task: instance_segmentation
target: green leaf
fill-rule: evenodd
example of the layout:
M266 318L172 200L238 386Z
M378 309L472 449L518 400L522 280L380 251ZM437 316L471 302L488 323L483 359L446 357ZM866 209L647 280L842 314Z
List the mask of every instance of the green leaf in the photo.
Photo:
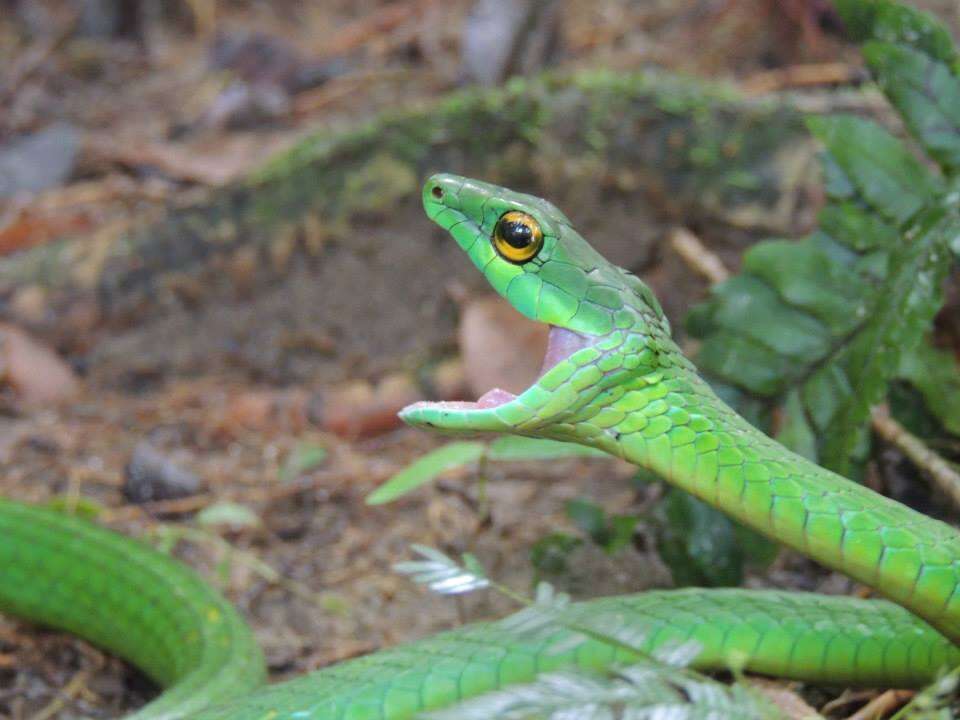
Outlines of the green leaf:
M876 212L898 224L904 223L934 197L941 188L937 179L914 157L903 143L875 122L857 117L840 115L811 117L806 121L810 130L824 145L837 166L846 176L853 187Z
M797 318L805 316L802 320L781 326L780 332L790 332L801 329L798 325L806 325L817 338L816 350L823 354L829 351L832 338L850 331L857 324L857 316L863 313L870 290L869 286L847 270L825 251L820 237L800 241L771 240L757 244L745 253L742 267L744 272L763 281L765 285L763 292L757 294L772 306L791 308ZM773 302L768 293L777 293L785 303ZM816 285L810 282L811 277L819 279Z
M741 387L754 394L763 397L775 396L782 392L789 380L788 373L799 364L781 356L753 340L743 337L728 327L705 336L691 330L692 335L703 338L703 342L697 354L697 362L700 367L720 379ZM722 287L717 292L711 304L718 304L725 301Z
M908 5L886 0L835 0L835 6L840 14L849 35L857 42L864 43L874 40L894 42L909 46L922 53L951 66L956 66L957 56L953 41L948 30L931 15Z
M816 436L805 413L805 409L798 390L794 389L787 394L783 409L783 420L776 438L779 442L796 453L813 461L817 462L817 447Z
M956 700L960 686L960 667L955 667L938 677L926 687L918 691L910 701L894 716L894 720L949 720L955 717Z
M743 580L744 554L737 540L733 522L723 514L686 492L671 488L661 504L664 520L658 529L657 546L661 558L670 570L677 586L737 586Z
M746 564L759 569L765 569L774 562L780 552L780 545L748 527L739 523L734 522L734 532L738 546L742 549Z
M609 554L612 555L625 548L632 542L636 527L640 520L639 516L626 514L619 514L611 517L609 525L609 537L604 547L605 551Z
M489 447L488 458L495 461L512 461L545 460L567 457L583 456L588 457L610 457L607 453L597 449L574 443L555 441L555 440L506 435L497 438L491 442Z
M486 443L465 441L448 443L421 457L386 481L366 498L366 504L371 505L383 504L394 500L433 480L443 472L475 462L483 456L487 448Z
M953 354L936 348L927 341L919 344L913 352L902 356L897 376L913 385L922 395L927 410L938 419L943 428L952 434L960 436L960 365Z
M539 573L551 575L556 575L568 572L570 556L576 548L583 544L582 539L564 533L554 532L538 540L531 548L531 562L535 570Z
M171 554L179 542L182 536L179 528L172 527L168 525L158 525L151 534L151 538L154 548L159 552L163 554Z
M634 515L608 515L601 507L589 501L582 499L568 500L565 506L566 513L576 526L589 537L608 554L614 554L628 545L632 539L634 530L640 518Z
M568 670L541 674L530 683L513 685L458 703L447 709L429 711L423 716L431 720L604 720L616 718L649 719L715 720L725 718L744 720L771 720L784 717L783 712L762 695L743 684L726 685L716 680L685 670L681 667L699 652L699 645L692 651L687 647L672 648L677 667L665 661L642 660L605 674Z
M713 324L720 329L738 328L743 337L787 360L819 359L827 354L830 348L830 333L828 328L815 318L779 300L775 291L772 287L755 276L744 274L727 280L722 290L730 301L718 306L713 314Z
M414 582L424 585L437 594L451 595L469 593L489 586L490 582L485 570L475 556L468 553L463 554L461 564L440 551L428 546L416 544L411 547L417 555L421 555L422 560L404 562L394 565L395 571L409 576Z
M846 259L838 256L839 250L833 249L824 244L824 237L830 238L859 253L871 250L889 248L899 241L899 232L897 227L886 222L877 215L869 212L852 201L844 201L828 205L821 210L818 220L825 236L814 236L818 249L826 252L832 261ZM849 294L856 293L852 289Z
M517 612L498 621L498 625L513 635L527 640L544 639L556 631L557 627L562 627L562 613L570 607L571 598L567 593L559 592L549 583L541 581L537 585L533 602Z
M851 459L864 456L870 438L865 432L870 405L881 400L902 356L916 346L940 303L939 286L949 262L945 246L959 243L954 221L938 206L953 202L942 191L940 180L929 174L895 138L871 123L852 118L819 118L810 123L829 148L825 161L836 199L820 213L821 230L799 241L774 240L758 243L745 254L742 273L711 289L711 299L691 311L687 327L702 342L696 362L718 388L739 388L740 394L727 392L736 407L762 419L757 403L781 409L780 438L794 449L841 472L852 473Z
M950 265L948 240L960 232L960 223L943 209L938 208L924 213L907 233L903 243L892 254L890 264L891 270L877 304L873 309L870 321L851 343L845 354L847 374L851 381L851 394L828 427L825 433L822 457L823 462L842 474L849 474L851 458L861 437L859 432L868 420L871 406L883 400L890 380L900 366L902 355L913 351L920 343L942 301L942 285Z
M94 520L102 514L105 509L102 505L95 501L81 496L58 495L50 498L45 504L48 509L68 515L73 515L88 520Z
M960 81L944 63L908 47L882 42L870 42L863 49L863 54L883 91L898 110L913 134L931 156L948 172L955 172L960 166Z
M328 451L322 446L308 441L295 446L288 456L280 472L280 481L289 482L320 465L325 459Z
M199 526L209 528L213 527L224 528L234 531L256 528L262 526L262 520L250 507L230 501L221 501L207 507L200 511L195 517L195 521Z
M583 499L573 499L566 502L565 511L568 518L585 534L598 544L602 545L606 538L607 524L607 517L605 512L599 505Z

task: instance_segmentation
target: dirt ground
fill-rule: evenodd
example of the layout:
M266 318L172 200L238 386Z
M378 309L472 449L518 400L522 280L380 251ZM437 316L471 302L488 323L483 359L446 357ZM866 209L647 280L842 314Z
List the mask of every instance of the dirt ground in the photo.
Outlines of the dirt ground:
M528 549L558 528L575 533L563 511L563 500L586 496L614 513L641 512L656 500L656 490L631 484L632 468L611 459L493 465L482 502L474 470L448 473L438 484L391 505L369 508L363 498L384 479L442 441L404 427L342 435L311 422L308 401L295 387L276 387L239 374L203 374L190 377L162 377L137 393L82 383L79 397L59 406L26 407L11 393L0 408L0 495L30 501L56 500L90 512L118 531L156 541L182 531L173 551L218 584L250 620L266 653L272 679L283 678L508 609L506 602L482 594L460 601L433 597L390 570L417 543L476 554L498 580L526 591L533 576ZM70 178L54 190L0 200L0 252L10 253L67 234L89 233L152 211L172 200L241 175L276 150L318 127L343 125L395 105L439 96L459 85L460 31L470 3L420 0L294 3L200 1L177 3L175 16L144 18L140 38L77 39L73 2L0 2L0 63L11 69L0 87L0 142L57 117L87 131ZM735 81L759 93L792 82L781 70L805 64L829 74L860 66L856 54L831 32L826 2L754 0L604 1L562 4L560 67L637 68L652 64ZM156 690L132 669L71 637L0 618L0 718L115 717L143 704ZM253 129L233 128L221 76L208 69L217 30L241 35L254 27L275 39L265 53L274 59L287 53L322 60L332 79L311 89L286 93L280 80L264 81L286 110ZM670 585L670 576L644 538L642 525L635 546L614 558L586 548L559 582L576 595L602 595ZM177 500L135 505L122 492L132 455L144 440L201 481L199 491ZM751 583L850 593L850 582L788 554ZM228 499L253 511L242 529L197 525L197 513ZM958 29L960 14L951 0L924 3ZM323 460L303 470L293 459L306 448L324 450ZM680 310L690 301L666 296L663 305Z

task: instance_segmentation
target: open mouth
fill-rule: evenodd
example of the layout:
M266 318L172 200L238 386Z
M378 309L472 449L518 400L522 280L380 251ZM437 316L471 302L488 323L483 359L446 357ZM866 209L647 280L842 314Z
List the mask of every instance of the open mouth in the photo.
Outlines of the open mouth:
M550 325L547 340L545 353L534 383L538 381L558 364L578 351L591 345L596 339L559 326ZM475 401L422 401L407 406L401 414L414 410L430 408L445 410L484 410L502 406L518 398L513 392L495 387L486 391Z

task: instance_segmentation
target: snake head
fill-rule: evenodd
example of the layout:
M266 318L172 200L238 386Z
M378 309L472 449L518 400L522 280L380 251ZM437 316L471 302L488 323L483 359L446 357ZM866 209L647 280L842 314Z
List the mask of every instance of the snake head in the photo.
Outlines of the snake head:
M538 379L519 396L495 387L473 402L421 402L408 406L399 414L407 423L453 434L500 432L587 441L577 419L588 415L591 403L602 405L597 399L623 381L625 375L642 375L656 371L662 348L672 347L669 325L653 293L639 279L605 260L579 235L565 215L548 201L483 182L444 173L430 177L423 189L423 204L428 217L450 233L493 288L523 315L550 327L546 352Z

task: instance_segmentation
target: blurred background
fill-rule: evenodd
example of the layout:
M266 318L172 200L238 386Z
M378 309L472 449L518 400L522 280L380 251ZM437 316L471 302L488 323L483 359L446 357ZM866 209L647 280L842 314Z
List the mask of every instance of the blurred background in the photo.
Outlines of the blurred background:
M522 389L538 368L544 335L490 296L459 250L421 214L418 187L436 170L471 175L551 198L602 252L652 285L688 349L682 318L712 284L739 267L742 251L764 236L797 236L812 229L823 199L816 148L802 124L802 115L853 112L901 131L828 0L435 0L268 2L233 0L0 0L0 495L62 506L174 551L216 582L253 622L277 679L504 610L490 597L458 602L428 597L389 571L414 542L478 554L497 577L520 587L543 575L581 597L670 585L681 575L706 584L752 583L846 591L850 582L790 555L759 573L735 547L703 565L664 554L663 521L659 486L630 481L635 470L608 459L464 466L392 506L368 508L364 496L441 440L397 427L396 410L421 397L470 397L494 385ZM0 717L109 717L139 705L154 692L133 670L74 639L0 619ZM958 35L960 8L955 0L916 2ZM938 325L945 337L959 338L955 311ZM877 472L897 474L902 458L894 453Z

